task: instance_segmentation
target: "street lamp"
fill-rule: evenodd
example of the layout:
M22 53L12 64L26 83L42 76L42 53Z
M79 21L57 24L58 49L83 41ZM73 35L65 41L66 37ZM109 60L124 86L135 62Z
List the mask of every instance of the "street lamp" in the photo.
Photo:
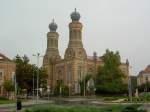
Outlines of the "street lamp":
M129 62L127 58L126 62L128 69L128 92L131 103L132 101L132 84L131 80L130 71L131 65L130 67Z
M17 81L16 74L17 73L13 72L13 80L15 88L15 94L16 106L16 112L17 110Z
M35 97L34 94L35 96L34 89L34 67L33 70L33 102Z
M37 68L38 66L37 73L37 90L36 88L37 92L36 97L36 102L38 102L39 94L38 95L39 85L39 58L40 56L41 58L40 53L35 54L37 55L34 54L32 55L37 57Z

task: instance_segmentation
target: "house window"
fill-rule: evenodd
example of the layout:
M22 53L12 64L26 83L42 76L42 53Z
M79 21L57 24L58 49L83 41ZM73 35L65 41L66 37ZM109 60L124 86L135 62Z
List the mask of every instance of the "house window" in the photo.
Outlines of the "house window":
M62 78L62 73L60 69L58 72L58 80L62 80L63 76Z
M148 80L148 77L147 76L145 78L147 84Z
M66 68L68 68L67 73L67 81L70 85L71 81L71 74L72 76L71 71L71 65L67 65L69 66Z
M81 80L81 66L79 66L78 69L78 80Z

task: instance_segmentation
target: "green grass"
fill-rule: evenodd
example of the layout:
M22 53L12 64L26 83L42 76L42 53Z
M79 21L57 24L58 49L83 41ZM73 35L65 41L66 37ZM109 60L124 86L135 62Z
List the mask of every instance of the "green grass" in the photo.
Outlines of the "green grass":
M48 105L40 105L39 107L39 105L32 108L24 111L25 112L127 112L129 111L126 111L126 107L127 109L128 105L109 105L105 106L107 105L99 106L81 106L77 105L79 106L63 105L65 106L60 105L56 105L48 104L50 105L46 104ZM135 109L135 111L132 110L131 112L142 112L140 111L136 111L136 109L141 105L133 105L132 107L131 105L131 109L133 106ZM146 112L145 110L144 112Z
M13 100L0 100L0 104L6 104L15 103L17 101Z
M7 100L0 100L0 104L7 104L16 103L16 100L11 100L5 99ZM24 100L26 99L20 101L25 102L29 100Z

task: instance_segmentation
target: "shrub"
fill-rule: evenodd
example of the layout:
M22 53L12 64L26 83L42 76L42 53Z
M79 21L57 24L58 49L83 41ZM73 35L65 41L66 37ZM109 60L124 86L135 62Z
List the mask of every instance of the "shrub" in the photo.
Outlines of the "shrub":
M56 86L55 87L54 91L54 95L59 96L57 95L68 96L69 94L69 90L68 86L64 85L64 83L62 82L58 82ZM61 90L61 94L60 92Z
M0 95L0 100L10 100L8 98L1 96Z
M132 105L128 106L121 111L123 112L148 112L145 110L138 110L139 105Z

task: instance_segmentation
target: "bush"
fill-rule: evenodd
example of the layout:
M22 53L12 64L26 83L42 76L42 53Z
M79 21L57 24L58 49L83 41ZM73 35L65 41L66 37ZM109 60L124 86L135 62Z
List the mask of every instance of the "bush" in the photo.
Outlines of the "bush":
M1 96L0 95L0 100L10 100L8 98Z
M127 106L124 110L123 108L122 112L148 112L145 110L138 110L139 105L131 105L129 106Z
M54 95L59 96L57 95L68 96L69 94L69 90L68 86L67 86L62 83L61 84L57 84L54 90ZM60 94L60 90L61 88L61 92Z

